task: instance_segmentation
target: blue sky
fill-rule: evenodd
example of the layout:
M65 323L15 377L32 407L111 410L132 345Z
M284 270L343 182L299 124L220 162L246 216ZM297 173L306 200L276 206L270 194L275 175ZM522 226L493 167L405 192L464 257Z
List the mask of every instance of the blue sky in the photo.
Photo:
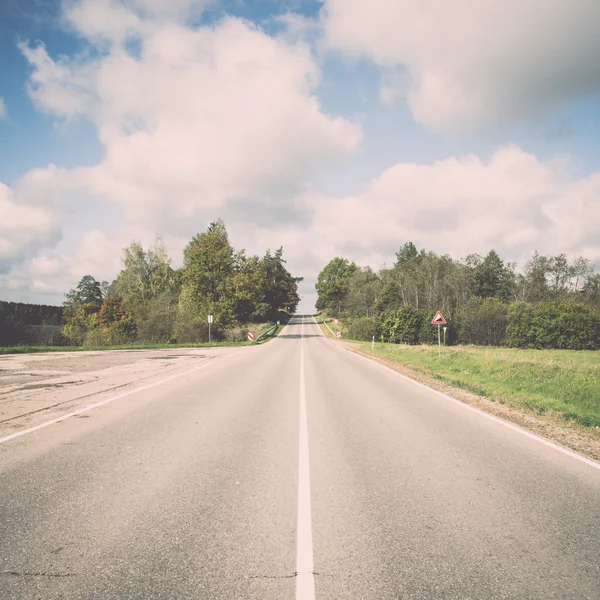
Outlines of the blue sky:
M159 234L167 241L177 265L189 227L201 230L210 218L229 213L233 243L257 252L283 244L291 267L307 278L304 291L308 304L314 300L311 288L320 267L343 249L361 264L391 262L390 249L410 239L435 250L459 256L496 247L509 259L522 261L536 249L554 253L583 254L598 264L600 248L588 221L600 211L596 173L600 172L600 71L593 66L597 53L591 32L600 15L588 0L577 0L563 30L580 44L570 57L550 34L565 14L546 14L546 22L519 23L508 47L501 28L495 29L494 2L473 17L489 38L478 54L476 37L465 56L461 43L473 29L473 24L447 23L462 37L447 47L448 30L426 26L431 45L412 33L433 19L443 23L453 16L428 12L411 1L373 0L373 15L365 20L359 0L289 2L236 0L210 3L206 8L181 0L184 11L176 15L160 0L102 0L108 23L103 31L89 1L7 0L0 11L1 96L7 113L0 121L0 177L9 211L19 212L0 232L4 238L0 298L59 303L64 290L93 268L98 279L116 276L120 246L135 237L149 242ZM144 52L159 40L164 54L171 53L166 36L173 23L205 42L214 30L214 60L232 60L239 78L221 90L220 70L196 84L194 63L184 62L191 75L176 79L183 66L146 57ZM160 113L132 89L122 93L106 88L113 67L118 74L118 48L131 43L124 33L109 28L119 21L137 23L141 53L129 68L141 84L163 73L190 98L160 97ZM279 130L251 129L264 117L260 105L231 104L231 95L253 94L252 79L245 80L244 69L253 69L265 82L265 101ZM230 208L247 196L249 205L280 206L272 215L287 214L285 222L237 221ZM240 132L248 129L264 150L265 164L258 164L250 135L246 149L229 129L230 115L219 114L223 137L206 115L230 104L237 106L232 117ZM150 151L129 135L105 138L129 116L156 123L149 136ZM176 112L198 98L194 127L201 132L211 125L211 143L174 129ZM146 152L181 159L161 177L155 170L143 179ZM415 205L448 217L437 234L419 226ZM189 159L200 170L207 164L209 176L196 179L187 170L180 181L170 175ZM25 55L18 42L44 46L49 60L36 63L34 54ZM190 38L186 58L204 66L206 58ZM103 262L93 250L95 243L115 242ZM532 56L529 42L543 49L542 57L556 56L554 63ZM246 57L232 57L230 44L246 44ZM49 191L41 187L31 169L52 180ZM300 24L299 34L279 18L284 14ZM98 100L93 110L82 101L81 91ZM131 166L111 160L123 148ZM59 82L50 81L53 71L64 67L66 74ZM31 232L23 224L25 210L33 211ZM240 159L237 169L225 158L233 152ZM225 95L207 106L204 99L214 93ZM65 102L72 100L79 108L74 116ZM222 25L230 18L239 19L235 28ZM295 123L307 123L306 131L298 131ZM216 139L224 148L213 153ZM101 70L108 78L93 79ZM269 161L278 167L269 174ZM289 138L280 129L289 126Z

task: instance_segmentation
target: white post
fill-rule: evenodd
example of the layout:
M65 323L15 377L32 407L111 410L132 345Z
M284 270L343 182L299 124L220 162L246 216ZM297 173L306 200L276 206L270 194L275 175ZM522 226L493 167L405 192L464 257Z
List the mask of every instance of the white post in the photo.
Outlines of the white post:
M441 343L440 328L440 324L438 324L438 356L442 357L441 356Z
M209 343L211 343L211 323L209 319Z
M375 336L373 336L372 343L372 350L374 350L374 342Z
M444 345L445 346L446 344L446 340L445 342L446 336L446 332L447 328L445 325L443 329L444 333L443 339Z

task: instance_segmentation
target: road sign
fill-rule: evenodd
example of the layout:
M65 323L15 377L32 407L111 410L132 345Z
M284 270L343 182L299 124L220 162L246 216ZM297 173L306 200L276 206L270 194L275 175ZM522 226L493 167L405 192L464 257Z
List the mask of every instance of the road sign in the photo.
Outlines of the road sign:
M435 325L445 325L447 322L440 311L438 311L433 319L431 323Z
M333 321L335 325L336 323L336 326L339 322L339 321L338 319L334 319Z
M247 337L248 337L248 341L253 341L254 339L254 334L253 336L252 332L248 332Z
M213 323L213 315L208 315L208 323L211 324Z
M336 337L340 338L341 336L341 332L338 331L336 334Z

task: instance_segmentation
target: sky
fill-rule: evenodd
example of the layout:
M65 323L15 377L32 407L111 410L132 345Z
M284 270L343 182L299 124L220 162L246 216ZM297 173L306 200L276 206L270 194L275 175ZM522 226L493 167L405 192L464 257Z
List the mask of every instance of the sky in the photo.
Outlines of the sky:
M186 243L216 218L223 218L235 247L257 255L282 247L291 274L302 277L300 312L312 312L316 298L314 286L319 271L336 255L376 269L394 264L395 252L406 242L457 258L494 249L505 259L523 265L534 252L586 257L600 268L600 4L595 0L428 0L2 0L0 16L0 299L57 305L85 274L110 282L119 271L122 249L135 239L149 246L161 237L178 267Z

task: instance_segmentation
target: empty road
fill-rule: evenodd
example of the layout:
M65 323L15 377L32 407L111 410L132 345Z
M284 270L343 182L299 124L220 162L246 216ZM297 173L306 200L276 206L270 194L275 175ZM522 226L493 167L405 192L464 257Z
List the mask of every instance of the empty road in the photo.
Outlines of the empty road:
M213 599L217 600L354 599L600 599L600 470L347 351L323 337L313 318L296 316L277 339L262 346L225 349L204 360L134 384L125 364L115 380L125 387L90 396L76 404L59 405L61 390L53 392L54 409L48 413L39 394L26 424L10 418L11 429L0 430L0 599Z

